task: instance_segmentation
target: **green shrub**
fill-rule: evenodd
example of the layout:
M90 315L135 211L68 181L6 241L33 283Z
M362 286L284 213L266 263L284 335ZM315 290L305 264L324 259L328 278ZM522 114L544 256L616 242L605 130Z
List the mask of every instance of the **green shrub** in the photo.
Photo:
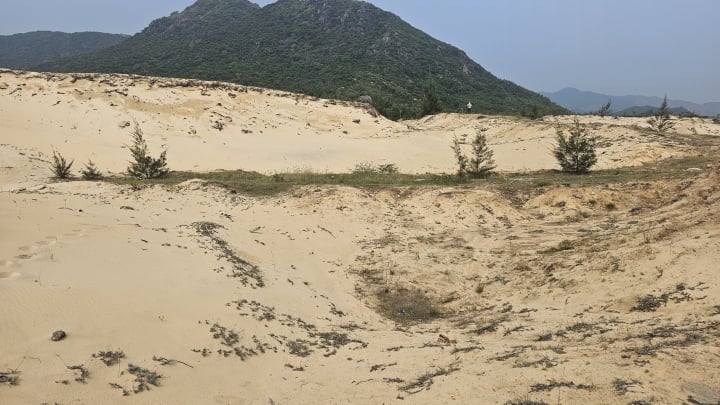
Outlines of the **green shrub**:
M670 116L670 111L667 98L666 94L659 109L654 116L647 120L653 130L659 133L664 133L674 128L675 124L674 120Z
M397 165L391 163L389 164L382 164L377 166L377 172L383 174L398 174L399 172Z
M463 154L460 143L456 136L453 139L453 143L451 147L453 151L458 169L457 170L457 176L462 179L467 175L468 171L468 165L469 163L467 157Z
M363 162L356 164L352 171L353 174L398 174L399 170L396 164L388 163L390 164L384 164L376 165L370 162Z
M102 174L91 159L87 161L89 162L85 164L85 169L82 170L81 173L84 180L99 180L103 178Z
M72 177L71 170L74 160L73 160L68 163L66 159L60 153L53 149L53 161L50 165L50 168L56 178L61 179L67 179Z
M604 117L608 115L612 114L611 101L612 100L608 100L608 102L600 108L600 109L597 113L600 117Z
M553 152L554 157L556 158L563 171L578 174L587 173L592 166L596 164L597 160L596 152L597 144L597 139L589 135L588 131L576 118L569 132L569 136L566 137L561 128L557 130L557 144Z
M451 145L457 166L457 176L463 178L468 175L473 178L479 178L484 177L491 173L496 167L493 157L493 151L489 149L485 133L488 128L480 128L471 143L472 151L472 156L469 158L463 153L460 141L455 136Z
M483 177L492 172L496 167L493 157L494 155L493 151L488 148L485 132L489 129L485 128L481 128L476 135L471 144L472 150L472 156L469 160L469 172L471 176L476 178Z
M367 174L376 173L377 170L375 165L373 163L369 162L362 162L356 164L352 171L353 174Z
M574 245L572 241L566 239L566 240L561 241L557 246L551 247L543 251L543 253L553 253L557 252L570 250L574 249Z
M131 133L133 141L132 145L127 146L131 153L132 158L130 165L127 169L129 175L142 179L150 179L165 177L169 172L166 161L166 151L163 151L158 158L153 158L149 155L147 145L143 137L143 133L137 121Z
M432 300L421 289L410 289L401 287L383 289L378 293L379 307L379 312L390 319L400 323L407 323L411 324L416 323L427 322L442 316L441 311L434 305Z

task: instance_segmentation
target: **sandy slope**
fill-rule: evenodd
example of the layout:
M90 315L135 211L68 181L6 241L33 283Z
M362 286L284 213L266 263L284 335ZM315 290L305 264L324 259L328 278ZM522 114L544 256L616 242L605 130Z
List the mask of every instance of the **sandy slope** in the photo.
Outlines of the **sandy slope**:
M168 147L169 164L176 170L246 169L267 172L305 170L341 172L351 170L358 162L395 163L406 173L452 172L454 163L449 147L453 137L474 136L478 128L485 127L500 170L516 170L554 168L555 163L550 153L559 119L551 118L538 122L522 121L512 118L479 118L473 115L442 115L417 121L391 122L365 109L343 102L308 98L301 95L216 83L109 75L53 75L0 70L0 120L3 124L3 142L46 156L51 154L53 147L65 155L83 162L92 158L103 170L122 172L128 163L122 146L129 142L128 121L140 123L152 148ZM686 152L688 148L671 140L638 132L633 126L647 127L644 120L588 117L582 121L592 122L598 135L612 142L600 151L599 167L615 167L639 164ZM718 126L707 120L695 119L683 123L678 129L680 133L720 134ZM223 130L213 128L222 122Z
M317 403L497 403L525 399L557 403L720 403L720 272L720 168L711 166L692 180L607 185L586 188L540 187L517 200L489 187L450 188L430 187L370 190L341 187L301 187L273 197L248 197L192 180L175 187L136 188L92 182L52 183L45 162L51 144L81 161L88 157L117 172L125 167L127 130L117 127L122 120L141 121L154 147L167 143L173 168L283 170L297 166L343 170L365 160L397 162L405 171L450 170L447 140L478 125L478 117L442 116L398 124L375 118L361 108L256 90L208 89L160 86L156 79L111 78L128 96L103 93L111 86L101 80L2 72L0 76L0 117L3 121L0 159L0 403L264 404ZM549 160L537 152L553 135L555 122L529 122L494 117L483 119L504 170L550 166ZM692 151L689 145L644 135L611 119L583 118L597 123L599 135L617 140L603 158L606 166L622 166ZM395 324L376 311L382 298L406 290L416 291L443 314L440 318L416 325ZM127 366L131 364L162 374L159 385L142 392ZM714 133L717 124L687 120L679 131ZM121 349L126 357L109 368L92 354ZM233 117L222 132L210 128L219 113ZM51 342L50 334L60 328L69 334L65 341ZM72 365L83 365L90 375L76 382L80 374ZM572 249L552 252L565 239ZM437 341L441 333L456 343ZM160 357L177 361L162 366Z

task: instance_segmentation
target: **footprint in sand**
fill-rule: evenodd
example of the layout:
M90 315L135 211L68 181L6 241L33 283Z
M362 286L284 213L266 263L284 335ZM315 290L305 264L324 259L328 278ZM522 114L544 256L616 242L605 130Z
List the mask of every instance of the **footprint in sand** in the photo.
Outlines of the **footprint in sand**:
M36 241L35 244L36 246L42 247L46 246L55 245L58 241L57 237L53 236L49 236L44 239L46 240Z
M18 272L0 272L0 280L11 279L13 279L18 277L22 274Z
M16 263L10 260L0 260L0 267L11 267L15 265Z
M85 230L81 229L74 229L70 232L64 233L63 236L72 237L81 237L86 235Z

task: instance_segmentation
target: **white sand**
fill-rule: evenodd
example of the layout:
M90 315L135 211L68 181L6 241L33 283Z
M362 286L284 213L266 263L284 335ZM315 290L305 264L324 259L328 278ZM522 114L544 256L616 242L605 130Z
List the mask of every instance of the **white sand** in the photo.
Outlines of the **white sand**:
M153 150L166 144L171 168L187 170L243 169L269 172L308 168L342 172L363 161L396 163L404 172L452 171L451 138L485 127L502 171L554 167L548 152L555 132L556 119L534 122L507 118L448 115L398 123L371 116L364 108L269 91L206 90L191 86L159 87L170 80L99 76L93 80L2 71L0 77L0 373L0 403L266 404L315 403L504 403L525 398L552 403L628 403L636 399L661 404L720 402L720 272L720 175L718 167L706 168L693 180L573 188L557 187L536 188L519 205L491 187L428 187L374 190L311 185L270 197L247 197L193 180L174 187L133 188L97 182L52 182L46 163L53 146L78 164L91 157L102 168L120 173L127 163L128 128L119 128L120 121L140 121ZM602 138L613 141L601 158L601 167L624 167L694 152L692 145L666 137L649 136L628 127L643 120L582 117ZM374 310L383 289L418 288L444 313L440 319L417 325L397 325ZM158 386L136 394L129 363L163 374ZM719 125L698 119L681 121L678 132L718 135ZM647 294L667 299L653 313L630 310ZM91 355L103 350L122 350L127 356L110 368ZM567 252L542 253L567 238L575 247ZM90 372L83 384L67 366L82 365ZM210 128L218 113L227 116L223 132ZM67 331L67 339L52 343L49 335L58 328ZM450 345L437 344L440 333L458 342ZM110 88L127 89L128 97L104 92ZM185 362L163 366L153 356ZM541 388L551 380L566 386ZM17 386L2 380L16 375ZM573 117L557 118L567 125Z

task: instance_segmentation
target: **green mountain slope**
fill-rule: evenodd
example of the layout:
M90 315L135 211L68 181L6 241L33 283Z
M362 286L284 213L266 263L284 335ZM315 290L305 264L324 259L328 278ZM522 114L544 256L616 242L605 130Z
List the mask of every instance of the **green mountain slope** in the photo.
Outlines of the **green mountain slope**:
M92 32L69 33L45 31L39 31L19 34L0 36L0 67L19 69L29 69L44 63L116 45L130 37L126 35Z
M658 113L660 107L654 106L636 106L624 109L615 113L613 115L628 117L649 117L654 115ZM669 109L671 115L680 116L696 116L693 112L683 107L677 107Z
M96 52L41 66L45 70L68 72L113 72L219 80L304 93L313 96L352 100L364 95L373 96L375 106L391 119L418 115L423 89L431 78L434 82L441 102L447 111L458 111L471 100L477 112L519 114L532 111L548 113L565 111L546 98L507 81L498 79L457 48L436 40L391 14L363 1L349 0L282 0L262 8L246 0L199 0L184 11L152 22L145 30L117 46Z

